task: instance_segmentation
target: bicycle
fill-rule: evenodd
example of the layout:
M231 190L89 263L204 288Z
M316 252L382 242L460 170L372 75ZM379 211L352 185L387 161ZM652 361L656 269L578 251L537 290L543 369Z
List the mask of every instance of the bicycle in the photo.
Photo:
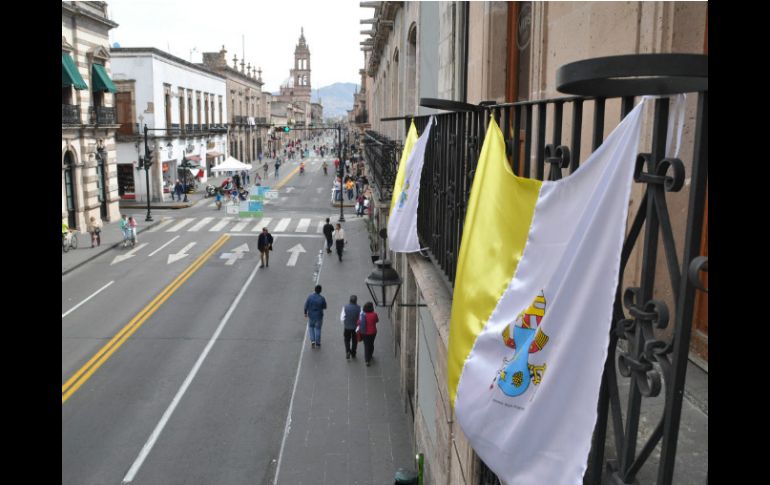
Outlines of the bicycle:
M78 249L78 241L77 234L71 230L67 233L62 233L62 248L64 252L68 252L70 248L71 249Z

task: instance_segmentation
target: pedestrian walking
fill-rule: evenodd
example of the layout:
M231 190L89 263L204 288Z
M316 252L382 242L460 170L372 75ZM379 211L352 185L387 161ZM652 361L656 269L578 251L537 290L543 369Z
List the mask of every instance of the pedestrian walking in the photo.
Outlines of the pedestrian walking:
M363 194L359 194L357 197L356 202L356 212L358 217L359 217L363 216L364 210L364 198Z
M268 227L263 227L262 232L258 238L258 249L260 252L261 263L260 268L267 267L269 266L269 253L273 248L273 237L268 231Z
M326 223L323 227L323 233L326 238L327 252L329 255L332 251L331 248L333 244L333 240L334 226L330 224L330 219L326 217Z
M134 243L138 243L137 232L137 228L138 226L136 220L132 215L128 220L128 225L130 233L130 235Z
M281 164L281 163L280 159L277 158L274 165L275 167L275 177L277 178L279 175L279 168Z
M364 304L361 316L358 321L358 330L361 334L363 339L365 355L364 353L366 366L370 366L373 357L374 343L377 332L377 325L379 318L374 309L373 303L370 301Z
M323 312L327 307L326 300L321 294L322 289L321 285L316 285L313 293L307 297L304 307L304 312L305 316L308 320L308 333L311 343L311 348L320 348L321 344L321 330L323 318Z
M233 180L236 187L236 188L240 188L242 183L242 180L240 174L236 173L233 176Z
M94 248L96 243L96 246L100 246L100 235L103 225L101 220L96 218L95 216L91 216L87 229L91 236L91 248Z
M345 239L345 235L340 223L337 223L335 233L334 231L333 237L335 241L336 249L340 263L342 260L342 255L344 247L346 242Z
M355 185L353 181L349 178L346 183L345 187L347 191L348 200L352 200L354 196L354 189Z
M336 177L333 187L333 201L338 201L342 202L342 184L339 177Z
M357 338L356 329L361 312L361 307L357 303L357 295L351 295L350 298L349 303L342 308L341 316L341 320L344 328L343 333L343 337L345 345L346 355L346 359L355 358L358 343Z
M184 191L183 185L182 185L181 181L177 179L174 188L174 192L176 193L178 201L182 201L182 195Z
M364 212L369 215L370 219L371 218L370 201L368 197L364 197L364 201L363 204L364 208Z

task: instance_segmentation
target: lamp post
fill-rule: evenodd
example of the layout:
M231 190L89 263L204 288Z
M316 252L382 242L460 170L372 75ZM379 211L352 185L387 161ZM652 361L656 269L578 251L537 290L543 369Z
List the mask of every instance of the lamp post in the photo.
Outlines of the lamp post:
M152 155L149 149L148 140L148 128L145 123L144 129L145 156L140 162L145 170L146 176L147 207L147 213L145 221L150 222L154 220L151 215L150 194L150 190L149 171L152 164Z
M343 183L344 175L344 161L342 157L342 144L341 131L342 129L340 124L337 124L336 129L337 129L338 147L339 170L340 184L340 213L339 222L345 222L343 211L344 193L344 187Z
M378 268L372 271L365 281L375 305L381 307L391 307L394 303L403 281L397 271L391 267L391 262L385 259L385 241L387 238L387 228L380 229L379 235L383 240L381 247L381 259L374 261ZM389 288L395 288L391 297ZM380 289L381 295L378 295L377 287Z

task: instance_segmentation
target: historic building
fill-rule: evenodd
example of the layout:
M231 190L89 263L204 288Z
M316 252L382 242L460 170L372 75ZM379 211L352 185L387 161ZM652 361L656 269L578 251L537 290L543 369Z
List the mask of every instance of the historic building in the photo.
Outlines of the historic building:
M138 166L138 160L145 152L143 128L147 124L149 145L154 154L149 176L151 201L168 200L176 180L189 181L194 177L204 184L212 167L224 161L227 150L226 120L228 106L225 102L226 88L225 78L198 64L194 64L155 48L114 48L113 53L113 74L117 89L117 115L120 126L117 134L118 186L120 198L146 200L146 174ZM188 167L181 167L185 160Z
M272 109L271 113L275 116L274 125L280 125L277 120L285 118L288 124L297 127L304 127L320 123L323 119L323 110L321 104L312 102L310 51L304 35L304 29L301 29L301 34L298 43L295 48L294 59L294 66L290 71L290 77L281 84L279 93L273 96ZM293 133L289 138L296 139L304 136Z
M267 150L267 136L270 123L270 105L261 89L264 84L261 75L261 69L246 63L244 59L240 59L240 71L237 55L233 56L232 67L227 65L226 52L224 45L219 52L209 52L203 53L203 66L212 71L217 73L226 78L227 90L227 110L230 116L227 122L229 155L245 163L257 162L259 154Z
M425 455L426 483L497 484L497 480L475 454L455 418L447 387L447 355L454 277L468 193L483 136L483 117L491 116L481 104L521 103L498 111L510 147L509 160L519 175L543 180L556 158L545 154L546 144L570 146L573 168L583 162L620 121L631 100L612 97L574 102L554 101L567 96L556 89L556 69L572 62L609 56L660 53L707 54L707 2L369 2L360 4L375 11L361 22L371 24L370 37L361 42L366 76L351 114L357 128L365 134L365 152L375 200L372 241L380 241L375 233L386 226L393 180L409 118L414 117L421 132L430 113L441 116L429 139L420 198L418 233L425 253L389 255L404 284L390 312L401 366L402 395L413 422L414 450ZM680 267L696 260L683 262L683 242L693 237L701 244L701 255L708 255L708 211L688 213L690 193L697 193L694 176L685 180L680 192L667 193L666 231L671 231L677 240L661 245L656 255L657 240L632 246L621 284L623 291L654 281L654 301L665 302L673 318L678 302L676 283L687 278ZM639 422L640 411L653 426L641 421L639 441L655 438L651 409L661 408L683 389L674 387L672 372L662 373L667 390L655 400L645 399L640 409L624 408L618 417L617 395L633 393L640 380L615 376L614 359L608 359L608 381L616 393L605 399L596 428L598 463L590 462L587 483L598 483L597 476L610 472L601 460L621 455L612 438L636 440L636 424L631 439L615 428L620 423ZM648 334L640 342L673 346L674 330L686 326L693 337L682 346L688 373L708 371L708 318L706 293L697 292L693 320L655 330L655 340ZM680 159L687 177L692 175L699 142L697 127L702 127L704 102L707 127L707 94L688 93ZM678 453L673 483L703 483L706 479L707 442ZM671 437L662 437L663 451L653 442L656 459L637 458L644 465L627 480L654 483L659 457L671 443ZM648 196L646 184L635 183L631 194L628 227ZM610 353L640 360L632 344L622 338ZM649 148L653 134L652 116L645 121L641 144ZM691 223L703 224L702 234L688 235ZM441 99L446 102L421 104L423 98ZM679 263L682 278L668 272ZM626 472L635 455L622 464ZM652 367L664 364L639 360Z
M109 222L119 219L119 201L116 180L116 158L115 135L117 127L113 95L117 91L111 80L110 54L108 32L119 25L108 18L106 2L62 2L62 197L62 219L71 227L85 232L87 222L92 215Z

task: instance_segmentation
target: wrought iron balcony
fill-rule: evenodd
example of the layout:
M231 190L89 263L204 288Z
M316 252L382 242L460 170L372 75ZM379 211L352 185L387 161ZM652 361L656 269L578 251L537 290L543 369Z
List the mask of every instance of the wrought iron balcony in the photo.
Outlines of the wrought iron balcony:
M392 195L393 186L395 181L401 149L401 144L375 131L367 130L364 142L364 148L365 158L369 166L369 171L372 175L372 183L379 188L380 200L389 200Z
M368 123L368 112L365 110L355 117L355 123L358 124L364 124Z
M116 108L112 107L98 106L91 106L89 109L89 124L104 125L112 125L117 124Z
M62 124L68 125L73 124L81 124L81 114L79 105L74 105L62 104Z

